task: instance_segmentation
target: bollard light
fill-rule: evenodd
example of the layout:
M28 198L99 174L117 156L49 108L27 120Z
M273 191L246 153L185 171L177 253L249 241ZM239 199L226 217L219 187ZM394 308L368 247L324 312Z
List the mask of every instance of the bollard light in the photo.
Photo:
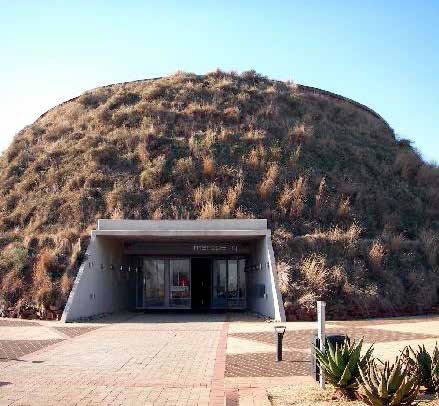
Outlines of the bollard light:
M286 326L279 325L274 327L275 331L277 335L277 361L282 361L282 341L286 330Z

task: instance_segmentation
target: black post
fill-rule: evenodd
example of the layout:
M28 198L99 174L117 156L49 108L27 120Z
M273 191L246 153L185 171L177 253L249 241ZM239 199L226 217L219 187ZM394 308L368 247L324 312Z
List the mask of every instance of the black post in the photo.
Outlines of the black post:
M283 334L281 333L277 333L277 361L282 361L282 346Z

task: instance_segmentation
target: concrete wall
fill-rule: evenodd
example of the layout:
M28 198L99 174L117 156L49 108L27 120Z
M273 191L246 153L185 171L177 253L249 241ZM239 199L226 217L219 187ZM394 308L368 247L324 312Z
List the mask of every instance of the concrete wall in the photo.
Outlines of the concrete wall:
M62 321L67 322L104 313L109 313L127 308L130 304L130 300L134 300L134 289L130 290L131 281L127 279L127 275L121 274L119 270L122 260L122 246L120 241L107 239L100 237L92 236L86 254L86 258L80 267L67 303L62 316Z
M108 230L115 231L168 231L207 231L246 230L267 230L267 219L232 219L210 220L121 220L99 219L97 230L102 231Z
M247 273L247 288L248 296L247 301L249 310L269 317L279 321L285 321L285 313L282 298L278 287L277 274L273 250L271 240L271 233L268 229L265 238L255 241L253 250L252 261L255 265L260 264L262 269L255 271L251 271ZM265 287L265 295L261 297L258 285Z
M99 220L98 230L92 232L85 259L79 270L61 320L67 322L104 313L108 313L135 306L135 291L133 281L126 278L126 274L119 271L122 262L123 248L123 241L136 235L153 242L157 237L163 241L174 241L176 236L181 235L189 239L203 238L207 235L215 236L219 239L230 240L242 238L253 241L252 260L253 264L261 264L261 270L247 273L248 309L283 322L285 318L283 305L277 282L277 275L271 240L271 232L267 228L267 222L264 218L257 220L209 220L197 221L185 220L171 221ZM266 294L263 298L257 296L257 285L264 285Z

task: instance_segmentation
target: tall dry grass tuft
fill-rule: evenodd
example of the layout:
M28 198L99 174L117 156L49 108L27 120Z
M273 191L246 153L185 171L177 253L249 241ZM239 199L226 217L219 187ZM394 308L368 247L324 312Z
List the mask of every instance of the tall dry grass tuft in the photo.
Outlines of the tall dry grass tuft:
M230 216L236 207L238 199L242 192L243 183L241 178L238 183L234 186L227 189L226 197L223 203L220 208L220 217L226 218Z
M439 235L435 233L431 230L427 230L423 229L419 235L423 250L426 257L428 261L428 263L433 269L439 266Z
M217 212L217 208L215 204L211 200L204 203L203 204L200 210L198 217L200 219L212 219L216 218Z
M258 186L258 192L262 199L267 199L272 195L273 191L278 174L279 168L277 163L271 163L268 168L263 179Z
M202 161L202 169L203 173L205 176L210 178L214 176L215 172L215 162L213 158L214 157L209 156L208 157L204 157Z
M50 270L54 263L54 259L52 255L47 251L43 251L40 255L34 267L32 282L33 286L34 295L34 299L38 306L47 306L52 302L54 293L54 285L49 274L49 270Z
M302 276L304 278L308 285L313 287L313 290L319 294L323 294L327 289L328 270L326 266L326 258L322 255L316 254L314 253L304 257L301 262L299 269Z
M266 153L266 152L262 144L260 144L256 147L253 147L246 158L246 160L248 164L251 168L263 167L265 165Z
M337 210L337 215L342 218L347 217L350 213L350 201L349 197L344 197L342 196L339 202L339 204Z
M292 273L293 269L292 266L285 262L280 261L282 262L277 263L276 267L279 287L281 293L285 298L290 292L290 280Z
M284 215L290 215L296 218L300 216L305 206L307 191L307 179L301 176L295 180L291 186L287 184L284 185L284 188L279 197L278 202L280 209Z
M373 269L378 270L382 269L385 252L384 246L378 241L374 241L372 244L368 253L368 256L369 262Z
M60 280L60 288L61 296L63 300L67 300L68 297L70 292L73 285L74 280L72 276L70 276L66 271L62 276Z
M164 167L166 163L166 157L163 155L161 155L156 158L145 163L144 169L141 173L140 178L140 183L143 188L147 188L154 187L160 183L161 179L161 175Z
M307 126L303 122L295 125L289 130L289 134L294 140L296 144L303 144L308 138L312 133L312 129L311 128Z
M315 196L314 213L315 215L319 217L322 215L323 211L327 209L327 203L328 199L326 189L326 178L323 176L320 181L319 184L318 190Z

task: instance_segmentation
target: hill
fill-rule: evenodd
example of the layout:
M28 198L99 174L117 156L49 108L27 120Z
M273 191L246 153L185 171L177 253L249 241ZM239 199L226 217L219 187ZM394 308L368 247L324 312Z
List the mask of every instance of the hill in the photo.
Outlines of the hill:
M428 311L439 303L439 167L423 162L408 140L398 140L389 126L377 113L351 100L317 89L268 79L251 71L240 75L218 71L207 75L179 74L169 77L113 85L93 90L52 109L19 133L0 159L0 258L1 308L14 308L16 315L30 307L64 305L87 242L89 231L95 227L98 218L158 219L233 218L267 218L272 231L280 281L288 318L306 319L312 316L316 298L328 300L328 313L333 317L388 315Z

